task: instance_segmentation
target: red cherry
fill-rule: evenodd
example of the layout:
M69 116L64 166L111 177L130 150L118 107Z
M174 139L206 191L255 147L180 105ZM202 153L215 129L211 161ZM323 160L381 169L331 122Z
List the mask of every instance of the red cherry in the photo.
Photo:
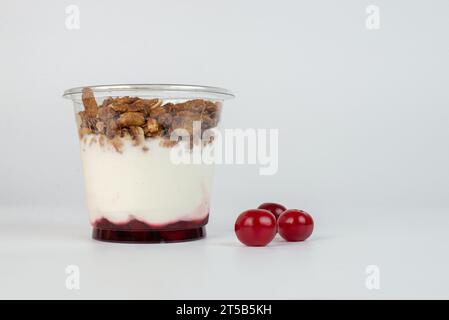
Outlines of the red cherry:
M241 213L238 217L235 223L235 232L239 240L244 244L248 246L265 246L276 236L276 218L270 211L261 209L251 209Z
M303 241L307 239L312 233L314 226L314 222L311 216L307 212L300 210L293 209L289 209L282 213L278 220L278 231L281 236L287 241Z
M276 219L280 218L279 217L287 208L280 204L276 203L263 203L257 208L260 209L264 209L269 211L275 215Z

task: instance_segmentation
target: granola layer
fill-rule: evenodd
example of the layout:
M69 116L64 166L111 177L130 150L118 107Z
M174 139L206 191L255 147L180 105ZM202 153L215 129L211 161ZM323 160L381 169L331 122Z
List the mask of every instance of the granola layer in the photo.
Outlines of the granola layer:
M171 133L177 129L185 129L193 140L193 124L196 120L201 122L201 134L206 130L217 126L220 117L221 103L202 99L197 99L176 103L159 99L147 99L136 97L107 97L99 106L93 92L90 88L84 88L82 95L84 110L77 113L78 128L81 141L87 135L93 134L98 135L97 141L101 143L109 143L119 152L123 151L123 138L131 138L136 146L142 146L145 140L159 138L164 146L173 146L178 142L170 140Z

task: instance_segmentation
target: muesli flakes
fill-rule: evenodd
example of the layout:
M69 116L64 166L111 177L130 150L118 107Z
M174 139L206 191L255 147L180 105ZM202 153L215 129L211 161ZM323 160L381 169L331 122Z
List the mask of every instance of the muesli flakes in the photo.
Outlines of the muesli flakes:
M143 150L146 148L144 139L151 139L160 138L162 146L171 147L179 142L169 140L173 130L181 128L193 135L193 121L201 121L201 131L216 127L220 116L221 103L200 99L195 99L178 103L166 102L159 98L147 99L135 97L107 97L103 99L100 107L98 107L93 91L89 88L84 88L82 94L84 110L77 113L77 120L80 138L84 140L87 134L95 134L100 136L96 139L102 147L109 141L118 152L122 152L124 139L132 139L135 145L144 145Z

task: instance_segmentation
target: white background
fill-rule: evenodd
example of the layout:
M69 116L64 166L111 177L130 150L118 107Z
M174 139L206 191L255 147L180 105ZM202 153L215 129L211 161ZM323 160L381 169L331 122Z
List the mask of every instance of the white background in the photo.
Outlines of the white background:
M449 121L448 59L449 1L376 1L352 0L276 1L161 1L42 1L4 0L0 12L0 135L0 298L449 298L448 258L449 196ZM217 166L208 239L191 243L160 245L127 245L100 243L91 240L85 205L81 165L71 102L61 99L62 90L76 86L115 83L184 83L220 86L232 90L237 98L224 104L223 128L279 128L279 172L273 176L259 176L257 166ZM308 242L289 245L278 239L266 249L242 247L233 235L233 223L238 213L268 200L309 211L316 220L316 231ZM71 263L81 266L81 290L72 291L65 289L65 267ZM375 264L381 270L381 289L369 291L365 286L365 266ZM80 7L80 30L67 30L65 8L72 3ZM380 30L368 30L365 25L367 5L380 6Z

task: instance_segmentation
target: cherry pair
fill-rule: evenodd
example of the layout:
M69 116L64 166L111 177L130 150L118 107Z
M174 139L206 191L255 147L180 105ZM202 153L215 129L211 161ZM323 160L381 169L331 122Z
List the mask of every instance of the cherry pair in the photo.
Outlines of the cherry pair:
M313 230L314 223L312 217L305 211L294 209L286 209L283 205L275 203L263 203L256 209L252 209L242 212L238 217L235 223L235 232L239 240L244 244L248 246L264 246L271 242L275 236L277 232L287 241L304 241L310 236Z

